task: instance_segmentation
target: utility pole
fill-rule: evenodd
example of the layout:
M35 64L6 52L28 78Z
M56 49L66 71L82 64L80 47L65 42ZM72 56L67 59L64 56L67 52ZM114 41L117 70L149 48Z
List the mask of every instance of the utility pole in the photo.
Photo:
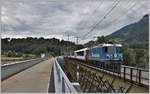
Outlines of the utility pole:
M69 43L68 43L67 48L67 57L69 54ZM68 42L69 42L69 37L70 35L68 33L67 37L68 35Z
M78 44L78 41L79 37L77 35L76 40L76 44Z
M93 37L94 45L95 46L96 46L96 42L95 38L97 38L97 36L95 36Z
M78 82L79 80L79 64L77 64L77 70L76 77L78 78L76 78ZM77 35L76 39L76 43L78 46L78 41L79 37Z
M70 35L66 35L68 36L68 42L69 40Z

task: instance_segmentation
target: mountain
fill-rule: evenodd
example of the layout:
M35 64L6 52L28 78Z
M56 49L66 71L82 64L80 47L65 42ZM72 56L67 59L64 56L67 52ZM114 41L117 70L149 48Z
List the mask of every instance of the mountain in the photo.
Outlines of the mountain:
M126 43L127 44L131 47L136 48L148 48L149 40L149 16L148 14L146 15L139 21L135 23L128 25L113 33L105 37L109 38L107 39L112 39L118 41L122 43Z

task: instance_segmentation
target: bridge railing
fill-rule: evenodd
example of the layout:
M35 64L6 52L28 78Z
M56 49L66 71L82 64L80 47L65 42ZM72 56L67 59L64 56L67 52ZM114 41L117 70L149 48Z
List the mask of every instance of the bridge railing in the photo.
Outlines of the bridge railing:
M125 79L126 81L126 79L130 81L131 82L135 82L139 84L147 85L148 87L149 83L149 70L145 69L139 68L128 66L121 65L121 78L122 76L124 80Z
M118 76L125 80L127 80L133 83L139 84L140 85L149 86L149 70L135 67L128 66L122 65L120 67L121 73L119 72L120 73L116 73L112 71L103 69L103 67L101 68L98 67L100 66L92 66L89 64L90 62L85 64L83 60L81 60L74 58L70 57L66 57L66 61L68 58L68 60L72 60L77 63L79 64L86 65L90 65L88 66L94 69L99 70L100 70L113 75ZM97 63L99 63L98 61Z
M55 90L56 93L77 93L77 92L73 85L69 80L64 72L60 66L56 58L54 60L54 66L53 64L54 68L54 76Z

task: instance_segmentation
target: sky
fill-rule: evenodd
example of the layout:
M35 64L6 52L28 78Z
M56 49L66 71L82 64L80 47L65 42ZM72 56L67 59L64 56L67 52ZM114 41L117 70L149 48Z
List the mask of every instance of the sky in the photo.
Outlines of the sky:
M148 8L149 0L4 0L2 1L1 14L1 25L2 29L1 33L1 37L4 38L8 37L13 38L39 37L50 38L57 38L61 40L68 40L68 34L69 36L69 41L71 41L75 42L77 36L78 38L79 36L79 43L85 43L91 40L94 40L95 37L104 35L105 36L110 34L127 25L138 21L146 14L148 14ZM96 25L96 26L91 32L89 31L101 20L102 20L102 22ZM88 35L86 32L90 32ZM113 7L116 5L115 9Z

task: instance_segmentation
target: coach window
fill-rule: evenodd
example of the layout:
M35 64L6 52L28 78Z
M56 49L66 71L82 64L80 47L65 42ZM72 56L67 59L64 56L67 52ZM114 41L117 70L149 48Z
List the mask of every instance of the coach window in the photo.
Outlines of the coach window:
M77 52L77 56L84 56L84 51L80 51L82 52Z
M103 47L105 53L109 52L108 51L108 47Z

